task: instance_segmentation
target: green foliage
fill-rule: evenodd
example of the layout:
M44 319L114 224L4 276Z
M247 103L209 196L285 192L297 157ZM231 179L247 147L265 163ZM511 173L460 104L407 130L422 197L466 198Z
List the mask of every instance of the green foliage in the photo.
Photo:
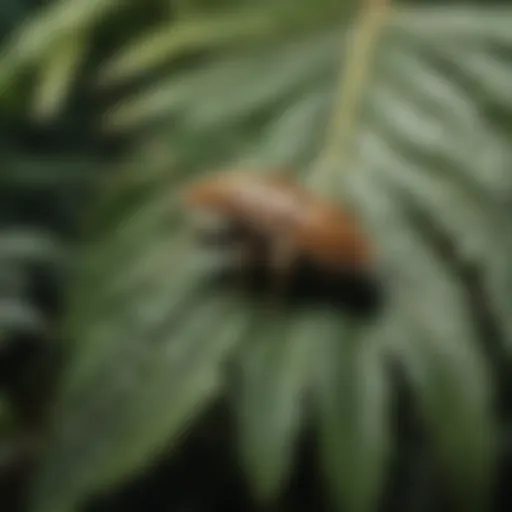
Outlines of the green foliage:
M453 492L463 510L486 510L498 439L491 406L495 383L485 345L508 358L512 335L509 213L512 100L509 86L512 67L511 9L397 9L380 46L353 147L350 169L335 169L335 196L349 200L362 215L382 255L382 270L388 290L386 310L369 325L339 312L310 309L265 311L248 299L207 287L208 270L183 228L179 197L180 186L204 169L233 163L262 169L289 164L303 177L314 168L334 102L345 32L332 29L334 3L326 1L314 8L283 2L254 11L204 15L203 2L180 2L177 17L131 41L98 71L97 79L106 86L139 76L179 57L206 50L200 61L117 103L104 117L105 127L129 133L140 145L139 154L130 154L115 186L105 187L102 206L91 224L95 244L83 251L81 269L74 284L67 326L73 341L73 354L62 383L53 432L37 481L31 509L37 512L67 512L103 488L119 483L180 441L186 428L221 394L230 395L237 424L239 455L256 496L264 501L276 498L288 478L300 429L310 415L318 428L319 454L335 501L350 512L375 511L393 448L389 401L394 385L387 372L390 357L402 365ZM41 109L51 112L74 73L90 29L116 2L73 1L56 4L41 17L32 36L20 36L0 65L1 79L56 49L54 65L45 68ZM477 310L486 306L503 339L484 339ZM148 126L170 147L170 154L136 138ZM468 275L467 265L475 267L480 287ZM235 376L225 373L225 362L235 365ZM56 44L71 39L75 45L64 49Z
M317 394L321 451L326 477L330 483L336 499L349 510L358 511L374 510L379 500L386 466L389 447L389 385L387 381L383 362L382 341L378 331L353 326L336 318L321 317L316 335L322 343L317 348L318 355L315 367L315 390ZM330 323L331 332L324 333L320 326Z
M307 387L308 358L314 348L311 332L307 336L307 330L311 325L308 316L292 315L270 309L261 321L262 327L248 337L247 345L240 356L240 380L234 391L236 399L235 407L240 433L240 453L258 495L263 499L271 499L285 482L293 459L293 451L303 413L303 394Z
M81 33L89 31L97 21L113 10L120 1L116 0L109 1L99 0L88 1L78 0L53 2L49 7L44 9L33 16L22 25L22 29L15 32L5 46L0 73L0 78L3 88L12 84L12 80L27 67L36 63L54 49L57 54L62 54L62 45L74 44L75 38L80 38Z

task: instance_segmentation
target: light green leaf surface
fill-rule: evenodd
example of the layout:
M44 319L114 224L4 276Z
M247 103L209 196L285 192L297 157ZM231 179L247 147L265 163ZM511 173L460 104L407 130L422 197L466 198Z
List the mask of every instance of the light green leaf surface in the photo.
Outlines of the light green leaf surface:
M189 51L237 43L261 34L269 30L274 24L271 15L266 11L253 11L248 13L224 15L210 16L204 19L191 20L183 22L177 25L173 22L168 22L158 29L152 29L150 34L132 42L129 48L125 48L123 53L115 57L113 61L106 64L105 70L100 74L100 81L104 83L130 78L153 67Z
M319 26L332 25L351 9L352 2L341 3L330 0L321 0L313 6L306 0L287 1L275 0L271 6L260 3L249 7L237 5L229 9L222 9L202 15L194 15L181 18L179 24L168 20L132 42L102 68L99 78L100 84L107 85L115 84L140 75L190 52L205 50L209 52L221 49L230 52L239 46L247 46L250 50L250 43L257 43L269 46L275 41L281 41L291 35L313 30Z
M153 272L133 280L131 288L108 308L84 334L83 342L65 377L65 392L56 413L60 419L54 434L64 443L53 454L42 478L38 503L42 510L70 510L78 497L117 482L151 460L151 455L163 447L177 442L185 428L218 393L223 382L219 366L247 328L248 315L230 299L212 294L208 297L197 289L199 274L195 268L194 276L184 272L183 263L163 280L159 266L153 266ZM69 487L62 489L61 483L78 458L82 460L81 470L75 474ZM109 362L117 360L115 383L110 378L112 370ZM95 447L89 445L90 435L95 437ZM195 312L188 316L189 307ZM120 323L119 314L125 319ZM132 298L126 302L123 297Z
M16 229L6 229L0 231L0 260L4 265L9 262L24 263L52 263L58 261L62 256L62 249L54 238L47 233L24 229L20 227Z
M413 266L390 269L390 277L396 284L394 301L396 310L392 324L385 330L386 338L391 340L392 351L404 367L419 398L424 418L437 443L438 454L465 509L473 507L477 510L485 509L492 469L496 431L491 410L492 390L488 365L479 344L478 334L466 291L459 280L450 271L414 225L399 205L399 197L394 197L381 176L367 168L354 176L351 189L356 196L365 197L376 233L382 233L385 225L389 254L399 251L415 262Z
M17 83L14 80L19 72L36 62L47 54L55 44L65 42L70 35L87 33L99 20L114 13L116 9L122 8L126 0L60 0L52 3L49 7L40 10L16 30L11 39L4 47L0 60L0 83L2 90Z
M309 385L310 363L311 355L316 349L311 328L310 315L304 314L299 318L290 318L290 313L280 310L279 306L270 309L263 320L267 325L254 336L249 336L248 345L238 359L240 382L234 391L236 399L236 412L240 433L240 451L248 472L256 496L264 501L276 498L283 484L287 482L294 458L294 448L299 432L303 411L303 393Z
M331 485L333 496L342 509L359 512L376 510L381 496L383 481L388 460L389 438L388 398L389 394L385 361L379 348L379 339L351 326L349 322L327 317L322 320L331 324L329 334L324 327L320 332L315 360L315 388L318 405L319 435L320 451L326 478Z
M47 121L59 114L61 109L64 105L74 84L73 81L83 62L88 46L88 40L78 32L57 43L54 50L41 62L40 71L40 83L35 93L32 110L33 117L40 121Z

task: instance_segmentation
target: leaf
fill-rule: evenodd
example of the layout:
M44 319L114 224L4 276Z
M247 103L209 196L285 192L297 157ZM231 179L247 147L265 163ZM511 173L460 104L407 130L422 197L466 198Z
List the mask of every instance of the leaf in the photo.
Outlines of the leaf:
M334 318L328 318L323 321L331 323L330 333L322 332L321 343L317 350L315 378L319 420L320 450L326 477L340 508L356 512L375 510L381 496L389 446L388 385L384 369L384 364L377 337L354 332L348 323Z
M107 83L126 79L145 71L162 62L169 61L173 58L191 50L201 49L219 45L227 45L266 33L275 24L267 10L263 11L252 11L248 13L237 13L229 16L222 14L212 18L186 20L178 24L173 21L162 25L159 29L152 29L150 34L135 41L122 53L106 64L105 69L100 76L100 83Z
M20 227L0 231L0 259L3 263L12 262L28 264L35 263L54 263L60 260L62 256L62 249L57 242L54 237L47 233L24 229Z
M274 50L270 59L266 60L248 76L246 86L239 80L225 84L219 89L217 98L214 90L207 98L207 102L196 102L187 113L186 123L193 129L203 131L222 124L228 126L249 118L267 108L278 108L283 100L287 101L311 87L310 82L320 83L327 79L333 80L333 72L336 68L334 64L339 62L339 33L332 33L321 38L317 37L311 40L293 44L280 51ZM285 90L287 95L282 97Z
M75 186L84 189L96 180L96 174L92 171L99 168L101 164L96 158L87 159L74 157L50 157L38 155L37 156L5 151L0 176L0 182L5 189L13 190L20 189L35 189L44 190L49 188L55 190L61 187Z
M289 315L278 309L274 312L267 312L261 321L265 324L265 329L250 337L247 344L239 358L240 382L235 391L236 399L236 411L240 433L240 450L242 459L256 496L263 501L272 500L276 498L289 475L293 459L295 441L301 425L302 409L302 393L309 380L308 360L315 343L314 333L310 330L304 331L311 324L306 314L304 319L290 319Z
M314 148L320 146L320 142L323 138L326 119L330 110L330 100L334 95L334 87L328 87L327 91L324 89L306 94L293 105L286 108L268 128L266 135L251 156L253 160L251 166L256 168L274 166L278 167L293 166L299 168L303 167L305 162L313 161L315 154Z
M86 51L88 47L87 40L79 34L74 34L71 36L67 36L65 40L56 42L55 48L44 61L44 64L41 69L41 78L39 88L36 89L33 107L33 115L36 119L46 121L57 115L61 107L67 99L77 72L84 59Z
M14 333L26 332L33 333L40 333L44 327L44 320L39 312L30 304L18 298L4 298L3 296L0 300L0 353L5 342L3 338L7 335Z
M477 6L444 6L442 12L438 9L426 6L422 7L405 8L397 12L392 25L401 31L406 31L411 34L426 36L432 41L449 41L456 44L463 45L469 42L481 43L483 41L501 40L505 43L510 43L512 39L509 29L510 8L497 5L483 7Z
M491 409L494 382L484 345L508 358L512 337L509 203L511 176L509 168L510 98L506 85L510 70L512 9L397 9L379 48L347 169L336 169L333 195L348 200L362 217L383 263L378 270L388 293L386 307L373 326L327 312L302 317L303 310L252 325L252 305L205 289L206 268L196 260L182 231L179 203L169 189L206 167L261 162L267 170L290 159L300 173L313 168L332 104L340 52L339 40L328 32L268 48L219 48L188 69L121 103L113 125L133 129L155 122L172 147L173 168L180 168L180 177L170 185L174 171L155 173L151 186L113 204L99 219L105 227L83 269L69 318L77 349L64 381L58 417L60 421L39 476L33 510L58 512L140 469L167 446L173 447L194 417L225 389L220 363L228 354L241 369L242 381L237 409L241 456L254 490L264 499L277 496L288 476L302 411L298 401L304 385L315 386L315 419L319 429L323 464L337 504L354 512L374 510L381 492L392 433L388 431L387 403L392 384L385 373L383 350L403 364L452 492L462 509L487 510L495 462L496 418ZM478 300L491 308L490 321L501 335L485 340L469 295L475 292L461 269L470 264L479 271L484 289ZM304 338L281 336L302 321ZM310 342L316 340L315 359L302 366ZM442 233L450 243L447 251L431 233ZM232 333L229 342L216 333L226 328ZM240 353L231 350L246 341Z
M193 130L210 130L221 123L228 125L243 121L273 103L279 104L279 100L284 96L289 101L290 92L298 93L307 88L310 80L319 83L327 78L333 81L339 59L339 34L335 32L321 37L314 37L301 42L301 47L297 48L298 43L284 45L265 54L266 58L255 62L254 56L239 56L229 58L215 64L191 71L180 78L160 83L136 97L125 100L118 104L105 117L105 127L127 130L156 117L176 115L184 118L184 122ZM208 95L203 95L205 82L209 84Z
M3 54L0 59L0 82L2 90L14 84L13 80L18 73L44 55L56 43L69 34L83 33L118 6L123 4L123 0L60 0L55 2L49 7L41 10L20 26L19 30L15 31L10 41L4 48Z
M75 336L75 351L63 379L63 388L55 412L58 418L54 425L53 434L56 445L45 467L33 501L36 510L66 510L104 486L138 470L152 454L177 442L187 425L218 393L222 386L221 363L241 336L250 318L245 310L239 310L231 297L220 297L208 285L200 257L190 258L176 247L177 235L164 238L174 209L167 189L161 190L150 183L148 192L135 184L119 195L137 191L130 205L139 215L129 215L123 222L123 230L113 227L88 254L81 279L75 284L80 288L73 295L73 311L68 323L68 333ZM74 474L64 493L60 488L62 481L71 469ZM122 267L127 271L120 280L114 271ZM82 469L76 474L72 469L77 462Z
M437 443L438 452L449 475L460 504L469 509L485 510L494 463L494 447L497 431L491 407L491 384L488 364L478 346L477 334L468 309L464 290L455 276L451 275L437 254L410 222L380 174L367 167L353 179L352 189L354 193L367 195L366 205L371 206L371 216L377 233L380 226L387 225L388 251L401 251L416 264L400 269L390 269L390 277L396 284L395 297L396 303L394 328L385 335L393 338L391 344L410 377L422 406L424 417Z
M507 313L510 302L506 297L511 281L508 259L512 237L505 221L511 178L507 170L507 156L510 152L506 144L506 135L495 131L500 128L486 113L475 87L474 70L469 76L460 65L468 53L451 34L441 32L453 44L440 47L437 37L439 27L430 21L432 37L422 29L422 38L416 38L406 23L414 23L414 10L398 11L392 24L394 28L380 52L378 80L367 108L374 109L373 125L357 142L360 151L368 151L373 159L385 158L397 184L440 213L438 217L448 231L461 240L461 250L465 257L483 262L488 298L505 329L507 339L512 339L511 315ZM160 89L160 112L166 97L175 98L183 124L198 118L193 112L206 112L212 108L220 114L208 124L188 128L190 135L206 129L209 134L226 121L226 114L235 94L226 83L212 90L226 91L224 101L221 95L213 97L205 86L201 92L200 79L192 100L185 96L177 97L171 82ZM481 25L470 24L471 15L477 20L482 14L490 26L493 21L501 25L505 12L501 9L498 13L476 10L462 10L458 18L450 11L453 19L464 19L464 23L453 22L461 38L468 38L473 29L476 45L485 37ZM288 105L271 103L279 93L275 93L257 104L259 113L269 108L276 116L285 109L290 113L299 106L293 95ZM501 97L488 89L498 87L500 80L490 80L487 73L478 76L478 87L492 97L506 98L508 89L502 87ZM312 137L307 144L295 144L295 153L308 155L297 164L303 167L309 164L318 145ZM251 96L247 87L240 82L240 90L246 99L241 109L255 104L258 87ZM235 120L240 128L255 124L254 116L243 117L240 110ZM234 89L241 78L224 68L224 78ZM251 159L257 163L266 149L256 142ZM488 39L506 43L505 34L488 31ZM302 80L300 76L289 80L286 90L292 92ZM506 61L500 61L500 67L493 65L501 77L506 75ZM221 84L223 63L218 66L215 82ZM313 77L308 77L309 88L317 92L318 86ZM485 55L489 62L493 61L492 51L483 48L480 53ZM261 120L258 130L271 130L267 123ZM253 57L255 76L262 63ZM450 80L447 70L453 70L458 75L456 80ZM264 160L270 165L283 161L277 158ZM435 19L435 11L429 11L429 20ZM387 135L384 139L377 130L384 130ZM454 196L460 208L453 208ZM489 243L495 247L496 251L488 251ZM474 233L475 221L481 227ZM331 65L326 59L325 68ZM278 91L277 83L272 90Z
M202 50L210 52L220 48L229 50L237 45L251 46L247 43L264 44L291 34L304 32L330 24L350 12L350 2L342 6L329 0L323 0L314 8L306 1L291 2L276 0L273 5L243 6L238 5L229 9L221 9L213 14L194 15L166 22L133 41L110 61L106 63L100 73L99 81L101 85L109 85L125 81L190 52Z
M43 470L33 504L33 510L68 510L78 504L82 498L126 477L147 463L150 456L165 447L172 447L183 433L185 428L218 393L223 384L219 366L247 326L246 311L236 309L233 302L219 299L217 295L193 294L177 284L178 275L174 274L173 278L153 283L148 294L139 295L137 300L122 304L120 312L125 319L121 325L112 314L83 334L85 343L66 376L62 399L56 413L60 419L54 430L56 442ZM61 489L61 481L72 470L73 476L65 490ZM190 307L194 312L193 316L184 314ZM154 279L160 275L157 269Z
M38 307L32 303L30 282L33 278L31 273L34 268L47 268L65 270L66 262L63 257L65 252L55 238L47 232L12 226L8 229L0 230L0 354L2 349L10 340L10 335L23 333L41 335L48 327L44 317Z

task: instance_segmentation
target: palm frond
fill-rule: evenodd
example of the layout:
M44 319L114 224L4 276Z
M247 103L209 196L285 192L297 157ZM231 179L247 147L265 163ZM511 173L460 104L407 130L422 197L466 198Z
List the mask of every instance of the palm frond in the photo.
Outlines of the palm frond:
M504 335L499 350L508 355L512 337L509 257L512 249L506 197L510 190L510 91L508 86L512 52L509 30L512 10L453 9L398 9L380 46L355 138L352 164L337 173L332 195L353 201L382 256L382 270L388 290L386 309L372 326L345 316L278 312L277 317L254 323L253 306L242 298L214 292L206 284L204 269L182 232L178 195L179 185L206 164L259 162L269 168L292 161L301 175L314 167L333 102L341 52L340 33L307 34L300 42L283 41L272 48L218 49L201 65L128 99L105 119L112 125L133 129L157 119L172 148L168 174L161 160L147 186L113 195L115 207L97 218L107 226L83 267L69 319L76 350L64 384L53 442L41 470L32 510L39 512L65 512L104 486L119 482L154 458L161 447L178 443L186 426L215 398L233 386L221 364L230 358L237 363L242 384L233 406L238 418L240 456L259 497L275 497L286 480L303 414L300 396L305 387L314 386L315 419L321 433L322 457L334 496L347 511L373 511L380 494L390 445L388 398L393 386L385 374L387 356L399 361L408 376L439 457L462 506L485 511L495 459L496 424L490 409L494 384L489 367L464 268L469 263L479 270L484 290L480 300L491 304L493 320ZM167 53L159 49L141 56L133 70L126 67L126 76L153 68ZM214 32L185 40L195 48L223 38ZM138 170L143 175L154 165L149 162ZM138 174L132 163L128 168L132 178ZM291 336L299 324L303 334Z

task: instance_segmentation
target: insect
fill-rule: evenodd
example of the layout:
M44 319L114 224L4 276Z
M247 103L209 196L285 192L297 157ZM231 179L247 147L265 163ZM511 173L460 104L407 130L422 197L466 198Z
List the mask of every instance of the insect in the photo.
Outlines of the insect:
M201 237L206 243L227 248L227 261L234 261L243 266L264 265L276 272L289 272L300 260L329 272L351 272L364 273L372 268L374 260L374 253L372 245L354 216L337 205L330 202L297 183L286 173L263 174L246 172L227 172L195 182L186 192L185 201Z

